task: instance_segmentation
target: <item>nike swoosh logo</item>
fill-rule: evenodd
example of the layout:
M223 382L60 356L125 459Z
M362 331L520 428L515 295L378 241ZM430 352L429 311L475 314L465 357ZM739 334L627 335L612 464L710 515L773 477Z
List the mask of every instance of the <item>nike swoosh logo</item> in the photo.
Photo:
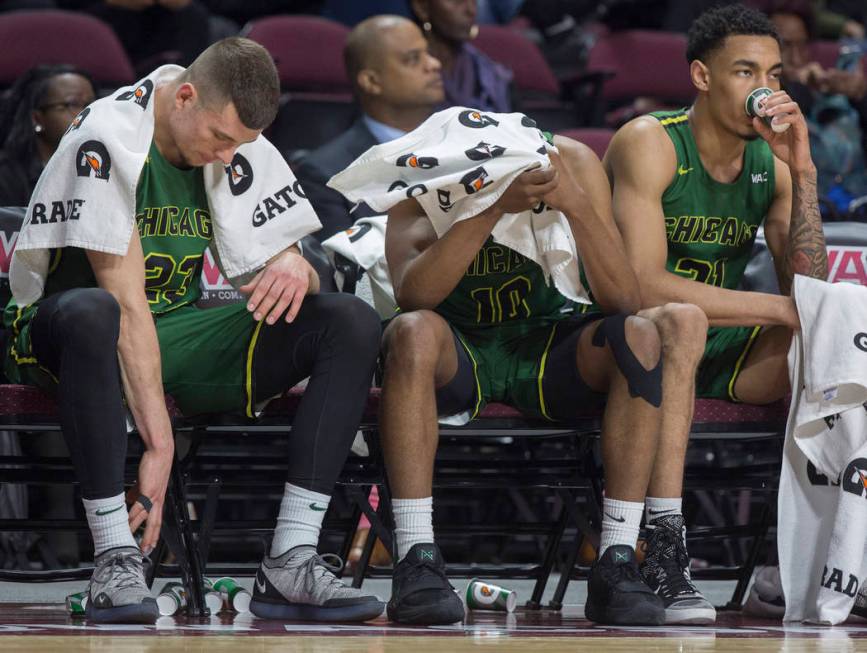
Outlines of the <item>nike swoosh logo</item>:
M683 164L680 164L678 168L678 174L682 176L693 170L693 166L687 169L683 167Z
M605 513L606 516L615 521L622 523L626 521L624 517L620 517L618 518L613 516L608 513Z
M328 507L317 506L315 502L309 505L309 508L315 511L326 511Z
M125 504L122 504L114 508L106 510L104 509L96 509L96 515L101 516L107 515L117 511L123 508Z
M259 592L261 593L265 593L266 591L266 586L264 581L263 579L260 583L260 577L258 573L255 579L256 586Z
M675 509L660 510L656 510L650 509L649 512L650 515L659 515L673 513Z

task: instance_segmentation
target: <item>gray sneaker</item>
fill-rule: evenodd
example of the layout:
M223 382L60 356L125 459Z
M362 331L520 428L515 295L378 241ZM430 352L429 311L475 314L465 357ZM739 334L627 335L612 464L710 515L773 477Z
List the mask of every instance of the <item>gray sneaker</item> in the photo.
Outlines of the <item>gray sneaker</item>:
M346 586L334 574L342 568L342 561L334 555L320 556L311 546L298 546L276 558L265 556L255 577L253 596L249 610L258 617L269 619L338 622L347 621L352 622L372 620L383 612L385 605L378 597L362 590ZM328 564L326 557L336 559L337 564Z
M136 547L120 547L106 550L96 558L94 571L88 587L89 600L86 609L86 616L91 621L99 623L109 623L154 624L159 614L158 607L144 580L142 552Z
M689 559L685 544L685 529L682 515L669 515L655 519L645 527L649 533L646 543L646 557L640 568L641 573L647 584L663 601L665 608L665 624L713 624L716 619L716 611L712 604L696 589L691 580L689 568Z

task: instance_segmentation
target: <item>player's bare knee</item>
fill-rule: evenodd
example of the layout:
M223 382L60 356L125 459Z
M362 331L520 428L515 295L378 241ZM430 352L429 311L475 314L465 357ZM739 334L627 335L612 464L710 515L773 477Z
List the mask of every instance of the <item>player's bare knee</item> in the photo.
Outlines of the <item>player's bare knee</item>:
M662 345L658 329L654 323L647 319L635 316L626 317L624 328L626 342L635 357L642 366L648 370L655 368L661 359Z
M681 303L669 303L664 305L656 322L658 328L668 355L696 360L700 359L704 351L707 336L708 322L706 314L696 305Z
M441 318L431 311L421 310L400 314L389 325L384 334L384 348L386 369L397 367L404 369L435 372L441 349Z

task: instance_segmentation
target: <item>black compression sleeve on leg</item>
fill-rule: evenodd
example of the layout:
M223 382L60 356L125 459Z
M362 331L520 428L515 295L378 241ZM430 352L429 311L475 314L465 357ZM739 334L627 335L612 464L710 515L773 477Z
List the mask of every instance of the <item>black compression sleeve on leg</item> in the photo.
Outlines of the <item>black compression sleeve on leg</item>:
M618 367L627 381L630 394L633 398L639 396L655 407L660 407L662 399L662 358L652 370L646 370L637 359L626 341L625 325L628 314L617 314L604 319L593 335L592 344L598 347L604 346L607 340Z

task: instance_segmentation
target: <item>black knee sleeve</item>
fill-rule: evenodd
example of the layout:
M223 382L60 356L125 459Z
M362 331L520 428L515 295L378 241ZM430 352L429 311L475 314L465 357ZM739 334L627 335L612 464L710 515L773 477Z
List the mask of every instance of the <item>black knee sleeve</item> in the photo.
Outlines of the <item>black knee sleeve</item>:
M639 396L655 407L660 407L662 398L662 357L652 370L646 370L637 359L627 343L625 332L626 314L617 314L604 319L597 329L593 336L592 342L594 346L601 347L608 343L617 365L627 382L630 394L633 398Z

